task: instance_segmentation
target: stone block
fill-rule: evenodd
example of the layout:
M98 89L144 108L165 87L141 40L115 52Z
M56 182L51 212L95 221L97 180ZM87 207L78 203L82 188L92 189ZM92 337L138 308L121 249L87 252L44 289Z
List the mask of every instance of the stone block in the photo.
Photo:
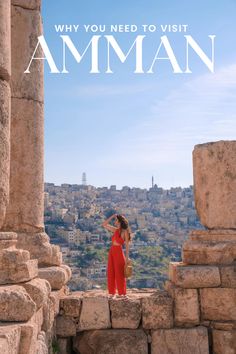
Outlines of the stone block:
M11 354L19 354L20 338L20 327L16 325L3 325L3 323L0 327L0 353Z
M52 290L58 290L60 289L67 283L68 279L68 274L66 270L64 268L56 266L52 266L52 267L39 268L39 278L45 279L50 283Z
M12 68L15 68L12 71L12 96L16 98L23 98L36 101L43 103L43 60L33 60L29 69L30 73L25 73L38 42L38 36L43 35L42 23L40 11L36 10L30 10L17 6L12 6L11 11L11 26L12 48ZM39 46L34 56L44 57L44 55L40 45ZM32 1L25 0L24 3L32 3Z
M28 321L33 315L36 311L36 305L23 287L15 285L9 286L0 286L0 321L14 322L23 321Z
M17 247L30 251L31 258L37 258L39 266L61 266L62 260L62 254L60 250L59 246L51 245L50 240L48 236L45 232L41 232L37 233L18 233L18 240Z
M187 265L182 262L169 262L169 277L172 282L177 286L184 288L192 288L213 287L218 287L221 283L219 268L215 266L191 266Z
M51 289L50 285L48 281L44 279L37 278L25 283L22 284L22 285L35 303L37 307L37 309L41 308L43 305L47 300L50 294L51 290Z
M105 296L91 296L87 295L83 297L82 303L82 307L79 321L77 329L81 331L85 330L96 329L111 328L110 316L110 312L108 302L108 298Z
M20 324L21 331L21 335L19 353L17 354L35 354L36 352L37 334L37 325L35 324L31 324L27 322L28 323Z
M235 354L236 352L236 331L227 331L217 330L213 330L213 350L214 354Z
M73 317L79 317L82 304L82 297L71 294L71 295L63 297L60 300L60 314L63 315Z
M14 262L11 267L0 271L0 284L12 284L24 282L32 279L38 276L38 263L36 259L34 260L30 260L24 263L16 264L15 266Z
M143 328L147 329L168 328L173 327L173 300L166 291L158 290L156 292L146 297L141 300L142 308L142 324Z
M236 289L230 288L206 288L204 289L200 289L200 296L201 308L202 318L206 320L221 321L236 321Z
M13 5L19 6L26 9L35 10L40 10L41 6L41 0L11 0L12 5Z
M195 206L201 222L204 226L210 229L220 228L225 229L236 229L236 216L235 212L236 208L236 140L230 141L219 141L196 145L193 151L193 170L194 192Z
M76 324L75 320L71 317L58 315L56 318L56 334L59 336L64 337L68 337L75 336L76 334Z
M208 337L208 333L205 327L200 326L195 328L181 329L161 329L152 331L152 337L151 350L152 354L191 354L209 354Z
M17 234L13 232L0 232L0 254L3 249L11 248L15 248L17 241Z
M218 264L232 264L236 258L236 242L221 242L217 243L209 241L208 242L194 241L188 240L183 244L182 253L182 258L184 263L191 264L217 265Z
M38 336L37 344L36 349L36 353L39 354L48 354L48 350L47 339L44 331L41 331Z
M19 99L12 96L11 103L11 148L10 183L11 187L9 201L6 212L6 216L2 230L4 231L27 232L32 232L36 233L44 230L44 222L43 217L44 203L43 192L44 188L43 175L43 104L29 99L23 98ZM24 38L24 34L21 34L20 38ZM22 57L23 53L19 51ZM32 85L36 85L33 81ZM18 246L18 248L26 248ZM17 31L20 32L20 27ZM25 77L26 75L22 72Z
M59 349L59 354L71 354L72 352L72 343L71 338L67 338L59 337L58 339L57 337L57 342Z
M74 338L73 343L73 347L78 353L83 354L100 354L104 353L119 354L148 354L148 347L147 336L142 329L106 329L108 330L102 329L104 330L99 330L85 331L80 333Z
M6 213L6 209L9 202L9 187L10 165L10 99L11 95L9 83L0 79L0 108L1 106L0 115L0 144L1 148L0 151L0 167L1 165L0 174L0 229L4 222L5 217ZM0 63L0 76L4 75L5 69L1 67L1 62L4 57L4 53L2 53L2 49L4 52L4 47L1 36L2 36L2 25L5 21L0 21L0 46L1 50ZM1 13L5 7L4 3L0 1L0 17L2 20ZM7 6L8 0L7 0L6 4Z
M138 328L141 320L141 303L139 299L125 299L119 298L117 299L111 299L109 302L111 314L111 318L112 328L125 328L134 329Z
M0 19L1 17L0 26L0 46L1 50L0 63L0 79L8 81L10 80L11 72L11 33L10 35L11 29L11 1L9 0L5 0L0 2ZM0 91L1 93L1 88Z
M200 311L199 306L198 293L196 289L191 289L175 288L174 291L174 305L175 321L175 325L178 326L184 326L182 327L192 326L196 325L200 323Z
M221 277L222 287L229 288L236 288L236 264L232 265L231 267L231 265L227 266L222 266L220 269Z

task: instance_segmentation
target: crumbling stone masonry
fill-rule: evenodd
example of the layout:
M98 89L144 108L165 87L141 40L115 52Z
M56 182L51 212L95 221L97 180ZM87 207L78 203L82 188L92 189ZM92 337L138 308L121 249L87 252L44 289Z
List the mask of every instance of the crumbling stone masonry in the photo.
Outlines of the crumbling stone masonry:
M66 284L71 276L70 268L62 264L61 252L58 247L51 245L44 228L43 213L43 145L43 61L34 61L30 75L24 73L35 46L38 36L42 34L41 5L40 0L0 0L0 210L0 353L13 354L44 354L56 352L63 354L148 354L236 354L236 141L221 141L194 146L193 165L195 204L200 220L207 230L193 230L182 248L182 262L172 262L169 266L169 279L165 285L165 290L153 289L128 289L128 299L109 299L105 291L69 292Z

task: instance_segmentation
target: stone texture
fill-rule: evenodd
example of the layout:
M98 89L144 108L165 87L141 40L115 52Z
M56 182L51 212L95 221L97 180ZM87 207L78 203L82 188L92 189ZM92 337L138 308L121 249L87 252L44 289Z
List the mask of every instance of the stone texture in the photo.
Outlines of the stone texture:
M235 264L231 266L222 266L220 269L221 277L222 287L236 288L236 264Z
M11 0L12 5L14 5L22 7L22 8L36 10L34 9L39 10L40 10L41 6L41 0Z
M213 348L214 354L235 354L236 352L236 331L227 331L217 330L213 330Z
M47 299L50 294L51 288L49 282L43 279L37 278L23 284L22 285L35 303L38 309L43 306L43 305L47 300Z
M10 284L21 283L32 279L38 276L38 262L35 258L35 260L30 260L26 262L18 264L12 263L11 267L5 269L0 271L0 284Z
M39 266L61 266L62 260L62 254L60 250L59 246L53 245L50 244L50 240L48 236L44 231L39 233L18 233L18 240L17 247L28 250L30 252L31 258L37 258L38 260ZM68 272L68 268L66 271Z
M151 295L146 297L141 300L142 306L142 325L144 329L171 328L173 325L173 300L166 291L157 290L156 292Z
M38 336L37 344L36 349L36 353L39 354L48 354L48 349L46 336L44 331L41 331Z
M76 324L75 320L71 317L67 316L60 316L60 315L56 317L56 333L58 336L65 337L75 336L76 334Z
M175 321L175 325L178 326L184 326L184 327L196 325L200 323L200 313L199 308L198 293L196 289L191 289L175 288L174 291L174 305Z
M0 327L0 353L11 354L19 354L20 336L20 327L15 325L5 325L1 324Z
M61 337L57 338L57 344L59 348L59 354L71 354L72 352L72 343L71 338L66 338Z
M16 98L22 98L34 100L43 103L43 60L33 60L29 69L30 73L24 73L28 66L38 41L38 36L43 34L40 11L35 10L31 11L17 6L12 6L11 11L11 26L12 48L12 96ZM40 45L39 46L35 56L38 57L44 57L43 51L42 51ZM29 2L28 0L23 3ZM26 133L24 136L26 139ZM41 140L39 136L38 140ZM43 146L43 140L42 142L42 148Z
M30 319L32 315L36 312L36 305L28 294L23 287L14 285L10 286L0 286L0 321L26 321Z
M195 206L201 222L204 226L210 229L220 228L225 229L236 228L236 152L236 140L232 141L223 141L219 141L196 145L193 151L193 172L194 190Z
M68 274L64 268L55 266L50 267L40 268L39 269L39 278L45 279L50 283L52 290L58 290L62 288L67 282L69 280L68 278Z
M7 207L6 217L2 231L29 232L37 232L44 231L43 214L44 203L43 198L44 185L43 182L43 104L27 99L22 99L12 98L11 131L11 155L10 178L10 201ZM20 37L24 37L23 33Z
M10 247L15 247L17 242L17 234L12 232L0 232L0 251L4 249L6 249Z
M198 326L200 327L185 329L168 329L152 330L152 337L151 350L152 354L199 354L209 354L208 343L208 335L206 327Z
M190 264L204 264L208 265L219 264L232 264L236 258L236 242L231 243L229 242L222 242L216 243L211 241L207 242L195 241L188 240L183 244L182 251L182 256L183 262Z
M72 293L71 295L64 297L60 299L60 314L63 315L73 317L79 317L82 303L82 298L79 296L77 296Z
M103 354L107 353L118 354L148 354L148 348L147 337L142 329L128 329L109 329L107 330L101 330L85 331L78 334L74 339L73 343L73 347L77 353L84 354Z
M200 289L201 311L203 319L209 320L220 321L227 321L236 320L236 289L230 288L207 288L203 289Z
M10 0L5 0L0 2L0 19L1 17L0 26L0 46L1 50L0 63L0 79L4 80L9 81L11 73L11 43L10 34L11 26L10 22L11 16L11 4ZM2 88L1 86L0 91L1 93Z
M36 352L37 334L37 328L36 324L32 324L26 323L27 324L20 325L21 331L21 338L20 343L19 354L26 354L24 353L31 354L35 354Z
M125 328L134 329L138 328L139 325L141 320L141 303L139 299L125 299L119 298L117 299L111 299L109 302L111 314L111 319L112 327L115 328Z
M6 213L6 209L9 201L9 187L10 165L10 94L10 87L8 83L0 79L0 148L0 210L0 230L3 225ZM2 38L2 28L4 21L0 21L0 45L1 51L5 49L2 42L1 44ZM1 61L4 56L2 54L0 57L0 76L3 75L4 69L1 68ZM1 17L1 13L5 7L1 1L0 6L0 19ZM8 2L6 0L6 5Z
M211 327L218 330L229 331L231 331L236 330L236 321L226 322L218 322L212 321L211 323Z
M109 328L111 327L109 306L107 297L103 296L90 296L86 294L82 301L82 308L78 325L77 329L81 331L83 330L98 329Z
M188 288L214 287L220 286L221 282L219 268L214 266L189 266L181 262L170 262L169 267L169 277L172 282L179 287Z

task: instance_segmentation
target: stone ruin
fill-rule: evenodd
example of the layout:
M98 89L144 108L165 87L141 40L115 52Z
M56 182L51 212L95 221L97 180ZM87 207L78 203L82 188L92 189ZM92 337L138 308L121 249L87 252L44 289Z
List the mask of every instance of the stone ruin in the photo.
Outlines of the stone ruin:
M206 230L192 230L182 249L182 262L171 262L169 266L169 280L165 284L165 290L153 289L128 289L128 299L108 299L106 291L70 292L66 285L71 276L70 268L62 263L62 257L59 247L51 244L44 228L44 194L43 161L44 157L43 110L44 101L43 88L43 61L35 61L31 75L23 73L37 42L37 38L43 31L39 0L5 0L0 3L0 212L0 353L15 354L77 353L82 354L226 354L236 354L236 141L219 141L194 146L193 158L194 194L197 213Z

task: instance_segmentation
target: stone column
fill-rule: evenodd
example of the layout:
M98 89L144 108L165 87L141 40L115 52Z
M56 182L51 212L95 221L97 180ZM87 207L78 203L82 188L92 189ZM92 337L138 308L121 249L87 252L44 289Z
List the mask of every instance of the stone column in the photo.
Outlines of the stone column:
M10 98L11 96L9 83L11 74L11 60L10 27L10 0L0 1L0 46L1 50L0 57L0 230L3 224L6 212L6 208L9 201L9 184L10 162Z
M11 156L10 179L10 201L7 210L6 219L4 225L4 229L8 231L21 232L37 232L44 231L43 214L43 193L44 189L43 182L43 64L41 60L34 60L31 67L31 74L24 73L27 67L37 42L37 36L42 35L42 27L41 18L38 1L17 1L13 0L11 8L11 24L12 28L11 37L12 65L11 92L12 96L11 105Z

